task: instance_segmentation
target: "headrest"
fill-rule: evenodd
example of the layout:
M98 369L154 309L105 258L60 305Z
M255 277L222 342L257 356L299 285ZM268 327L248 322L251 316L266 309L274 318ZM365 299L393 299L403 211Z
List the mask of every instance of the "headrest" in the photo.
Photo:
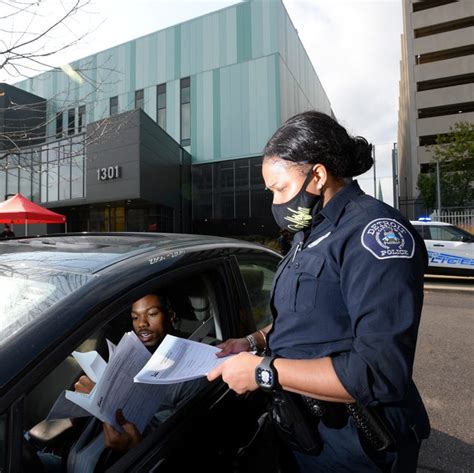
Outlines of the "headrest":
M256 266L250 267L252 266L241 267L241 273L247 288L248 292L260 291L262 290L264 281L264 274L262 269Z

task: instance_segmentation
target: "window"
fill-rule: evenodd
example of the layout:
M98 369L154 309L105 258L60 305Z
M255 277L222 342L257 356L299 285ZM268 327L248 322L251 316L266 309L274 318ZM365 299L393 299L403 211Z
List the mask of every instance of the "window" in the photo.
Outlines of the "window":
M191 143L191 98L190 77L181 79L180 85L181 91L180 97L181 111L181 146L189 146Z
M474 16L469 16L471 17L467 17L454 20L420 28L414 30L414 34L415 38L418 38L455 30L469 27L474 25Z
M68 119L67 134L69 135L73 135L75 132L75 110L74 108L68 110Z
M117 114L118 112L118 96L116 96L110 98L110 114L111 116Z
M451 3L455 3L459 0L420 0L418 1L413 3L413 11L416 12L424 10L433 8Z
M7 194L14 194L18 193L19 189L19 157L16 155L10 155L8 158L8 169L6 170L7 180Z
M250 303L253 316L257 329L260 329L272 323L272 316L270 306L271 291L274 275L276 271L278 260L272 261L251 262L239 258L239 267L246 288Z
M422 108L418 109L418 118L426 118L464 113L468 113L474 111L474 102L464 102L466 103L461 103L445 105L432 107Z
M138 108L144 109L144 90L142 89L135 91L135 109L139 109Z
M157 123L162 129L166 129L166 84L162 84L157 86Z
M86 119L86 109L85 105L83 105L79 107L78 112L78 133L85 131Z
M416 57L416 64L423 64L432 62L445 60L454 58L466 56L474 54L474 45L468 45L464 46L442 50L422 54Z
M63 129L63 113L61 112L57 112L56 115L56 138L60 138L62 137Z
M474 73L467 73L469 74L464 74L436 79L421 81L417 83L417 91L422 91L455 86L467 84L474 83Z
M450 241L457 242L461 242L470 235L457 228L449 226L434 226L430 225L429 228L431 236L430 240Z
M171 311L161 316L173 317L173 326L166 324L176 335L209 344L217 344L222 338L217 300L217 275L210 271L180 278L167 288L148 287L133 299L109 310L117 315L105 325L99 326L79 345L72 346L70 351L85 352L95 351L106 363L109 357L108 339L117 346L125 333L133 330L131 307L134 301L142 300L141 307L151 303L142 301L144 296L158 293L166 297L160 299L161 308L168 305ZM68 354L63 359L58 361L51 371L25 396L23 428L25 432L25 448L34 453L43 464L49 466L48 471L60 471L60 464L65 464L67 455L68 467L77 467L80 462L102 461L89 453L81 454L84 445L90 446L102 432L101 423L93 417L77 420L73 423L68 419L50 421L45 420L56 400L63 398L65 389L72 390L75 382L83 373L75 358ZM147 435L151 435L176 412L187 405L200 391L208 386L207 379L201 378L160 388L133 383L133 376L125 371L137 373L142 365L140 360L150 355L144 349L140 356L130 357L120 367L115 363L120 375L107 376L112 386L120 384L123 396L119 403L126 397L124 409L142 421L144 425L135 424ZM101 410L116 410L116 397L105 395L102 399ZM155 399L154 403L141 410L135 400L141 396ZM98 470L105 471L111 464L96 464ZM42 287L33 294L41 294ZM151 417L144 417L145 409ZM30 471L24 464L22 471ZM156 333L164 329L156 327ZM26 463L29 457L23 454ZM147 347L147 341L141 341Z
M60 153L59 149L59 145L57 142L54 148L49 149L48 154L48 170L47 174L48 180L48 202L58 201L58 197L59 171L58 166Z

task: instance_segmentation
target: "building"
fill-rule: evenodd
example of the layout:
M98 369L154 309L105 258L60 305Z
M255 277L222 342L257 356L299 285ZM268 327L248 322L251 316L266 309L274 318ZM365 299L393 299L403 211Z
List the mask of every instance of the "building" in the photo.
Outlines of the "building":
M474 122L474 2L470 0L425 0L421 1L403 0L404 32L402 38L402 50L399 113L398 138L398 161L400 208L412 217L416 206L411 205L417 198L417 177L420 172L429 172L431 168L429 164L433 156L430 146L436 143L437 136L449 133L451 126L460 121Z
M240 3L139 38L74 62L66 70L53 70L15 84L16 88L46 100L47 108L45 144L10 154L8 167L0 172L0 195L12 193L18 187L37 201L66 214L73 230L142 230L151 229L235 235L276 233L270 209L271 197L265 190L261 174L261 152L267 140L283 121L296 113L312 108L332 114L329 100L282 2L251 0ZM28 178L28 172L41 179ZM33 156L25 161L24 153Z

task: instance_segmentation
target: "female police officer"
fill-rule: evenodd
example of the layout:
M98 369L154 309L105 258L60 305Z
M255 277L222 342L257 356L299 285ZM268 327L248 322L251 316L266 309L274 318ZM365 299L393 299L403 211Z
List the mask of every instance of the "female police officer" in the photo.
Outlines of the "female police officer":
M275 277L272 299L273 325L242 339L230 339L223 343L221 355L239 353L208 374L209 381L220 376L235 392L242 393L260 388L288 391L326 402L330 408L315 426L323 447L312 454L294 452L302 472L365 472L386 471L404 473L415 472L421 440L429 435L429 424L426 412L411 376L423 297L423 276L427 261L425 245L408 221L394 209L363 193L357 183L347 178L362 174L372 166L371 147L362 137L352 138L333 118L318 112L305 112L291 118L277 130L265 147L262 171L267 188L273 192L273 214L279 226L296 233L291 250L280 265ZM389 430L393 442L378 449L368 438L356 416L349 415L345 406L367 406ZM267 344L272 356L263 358L247 352Z

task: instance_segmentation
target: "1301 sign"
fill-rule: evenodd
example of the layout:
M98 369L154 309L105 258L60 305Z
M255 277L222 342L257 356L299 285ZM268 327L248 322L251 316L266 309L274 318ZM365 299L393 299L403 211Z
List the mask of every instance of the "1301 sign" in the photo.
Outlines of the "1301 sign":
M121 177L121 167L117 165L113 166L105 167L97 169L97 177L98 181L104 181L113 179L117 179Z

